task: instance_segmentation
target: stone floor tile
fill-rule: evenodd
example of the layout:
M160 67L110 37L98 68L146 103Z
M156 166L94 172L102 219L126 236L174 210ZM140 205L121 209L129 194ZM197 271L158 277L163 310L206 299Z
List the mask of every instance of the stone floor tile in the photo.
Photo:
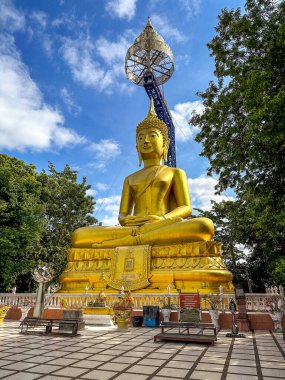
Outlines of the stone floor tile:
M8 370L0 369L0 378L6 377L6 376L11 375L16 372Z
M204 371L209 371L222 372L224 367L224 365L212 363L206 364L208 363L199 363L196 368L199 372L199 370Z
M285 379L285 370L279 369L275 369L269 368L271 369L266 368L262 368L262 372L263 376L274 377L277 379L278 378Z
M125 351L121 350L118 349L117 351L114 347L114 349L103 350L105 351L101 352L102 354L116 356L121 355L125 353Z
M128 363L130 364L135 362L139 360L141 358L135 357L120 356L120 357L112 359L111 363L112 362L117 363Z
M80 376L88 371L88 369L86 368L79 368L71 367L67 367L59 370L60 371L53 372L53 376L67 376L76 377Z
M8 365L12 363L14 363L8 360L0 359L0 367L2 367L6 365Z
M143 359L136 364L141 365L147 365L156 366L160 366L164 363L165 363L166 360L164 359Z
M244 374L247 375L257 375L257 372L256 367L252 367L246 366L248 367L233 365L228 367L228 373Z
M11 353L5 352L0 352L0 358L4 358L11 355Z
M255 360L236 359L231 359L230 361L230 365L234 365L248 367L248 366L251 367L256 367L256 363Z
M5 352L12 354L13 353L24 353L22 352L27 353L25 352L30 350L29 349L21 347L7 347L5 350Z
M102 364L99 369L102 370L111 370L119 372L122 371L130 365L130 363L118 363L110 362L108 363Z
M274 356L270 356L260 355L259 356L260 361L271 362L280 362L285 360L283 358L280 353L279 355Z
M53 365L42 364L29 369L29 372L33 372L38 373L48 374L54 371L58 370L62 368L61 366Z
M49 350L37 349L33 349L31 350L25 350L25 354L32 355L37 355L48 354L49 352Z
M114 358L113 354L112 356L110 355L96 354L98 355L93 355L88 357L88 360L92 360L105 362L113 359ZM83 357L82 359L84 359Z
M40 364L41 363L45 363L49 361L54 359L54 357L42 356L31 356L33 357L28 357L30 358L23 360L26 362L36 363Z
M49 376L45 376L40 379L43 380L61 380L59 379L65 380L69 380L72 378L64 377L57 376L47 375Z
M151 374L155 372L158 368L158 367L151 366L137 365L133 365L132 367L127 370L127 372L129 372L139 374Z
M197 371L195 370L191 375L189 379L206 380L220 380L222 374L220 373L215 372Z
M91 354L89 353L90 354L78 352L75 352L67 355L65 355L65 358L78 359L84 359L88 357L90 357Z
M42 355L44 356L48 356L51 357L49 356L56 357L61 357L66 355L67 354L61 351L50 351Z
M48 362L49 366L51 363L51 365L55 365L66 366L71 365L77 361L79 360L77 359L73 359L62 357L64 358L57 358L52 360Z
M276 368L285 369L285 362L283 358L282 357L282 361L278 362L277 361L273 362L260 361L260 366L263 368Z
M173 378L171 377L166 377L162 376L164 377L159 376L156 376L152 377L152 380L173 380Z
M180 379L185 377L188 371L189 370L184 369L172 368L168 367L160 370L157 374L159 376L166 376L174 378L178 378Z
M205 356L201 358L200 362L203 363L215 363L223 365L225 364L226 358L222 358L216 357L214 358L209 356L205 357ZM194 358L191 358L191 360L193 359L194 361Z
M36 365L35 363L19 362L15 362L11 363L10 361L10 364L5 366L4 369L14 370L19 371L25 370Z
M94 370L90 372L80 376L80 378L90 379L95 380L107 380L114 376L117 372L108 371L98 370Z
M24 360L28 359L32 357L32 355L22 354L16 354L14 355L5 357L5 360L18 361Z
M245 354L235 353L237 354L233 353L231 356L232 359L240 359L251 360L255 360L255 355Z
M19 372L7 377L5 377L5 380L7 379L12 380L30 380L37 379L43 375L31 373L25 372Z
M105 349L100 348L102 349L93 347L89 347L87 348L81 349L80 353L81 352L82 353L86 353L95 354L103 351Z
M85 360L87 359L83 360L82 360L71 365L73 367L86 368L93 369L101 365L105 363L101 361L89 360Z
M131 352L127 352L122 355L122 356L126 357L127 356L136 357L138 358L143 357L147 355L149 355L145 352L139 352L129 351Z
M226 380L258 380L258 376L245 375L241 374L227 374Z
M184 369L188 369L188 370L193 367L194 361L189 361L189 360L182 362L184 361L180 361L172 360L171 361L167 363L165 367L180 368Z
M124 373L114 378L117 380L146 380L149 376L150 375L135 374L131 373L133 374L128 373ZM163 379L165 380L165 378Z
M148 359L152 358L157 359L168 359L173 355L172 353L166 354L162 354L155 352L153 353L152 353L148 355L147 356ZM184 359L185 361L185 358Z

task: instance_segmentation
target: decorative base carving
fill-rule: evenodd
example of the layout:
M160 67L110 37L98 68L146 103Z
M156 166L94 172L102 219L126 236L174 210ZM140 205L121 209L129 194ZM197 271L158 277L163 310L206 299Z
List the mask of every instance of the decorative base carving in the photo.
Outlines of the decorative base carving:
M69 250L67 267L60 279L62 286L60 292L71 293L83 293L86 285L91 293L98 293L102 287L105 292L111 293L115 290L120 290L122 285L126 289L138 292L165 292L167 285L172 284L173 291L177 290L193 292L197 290L202 293L218 293L219 286L223 285L225 292L233 291L232 282L232 275L227 269L221 257L221 243L211 242L197 242L171 245L167 246L148 246L118 247L114 249L83 249L73 248Z

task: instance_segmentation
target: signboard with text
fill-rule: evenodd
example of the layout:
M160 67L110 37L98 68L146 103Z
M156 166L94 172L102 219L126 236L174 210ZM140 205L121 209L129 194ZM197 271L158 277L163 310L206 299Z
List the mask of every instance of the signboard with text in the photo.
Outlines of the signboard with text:
M199 293L180 293L180 308L192 308L199 309L200 307L200 302Z

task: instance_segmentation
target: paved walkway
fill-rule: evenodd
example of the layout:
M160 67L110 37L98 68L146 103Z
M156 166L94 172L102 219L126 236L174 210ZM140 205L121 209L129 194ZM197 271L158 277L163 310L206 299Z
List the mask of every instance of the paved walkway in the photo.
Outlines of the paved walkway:
M132 328L127 332L118 332L116 328L88 327L79 337L49 337L33 335L19 335L18 322L5 322L0 329L0 379L22 380L41 379L47 380L88 379L109 380L113 379L124 380L159 380L188 379L217 380L260 380L285 379L285 342L280 334L272 334L266 331L258 331L253 334L247 333L245 339L225 338L226 331L221 331L218 336L218 342L214 347L202 344L158 342L153 343L153 336L160 330L151 328Z

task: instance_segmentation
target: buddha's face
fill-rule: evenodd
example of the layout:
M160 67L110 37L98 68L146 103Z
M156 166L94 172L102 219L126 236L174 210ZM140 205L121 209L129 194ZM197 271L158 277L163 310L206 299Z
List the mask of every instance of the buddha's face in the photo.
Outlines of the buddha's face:
M147 129L140 130L137 137L137 148L141 155L143 159L152 158L162 158L164 150L164 143L162 134L158 128L151 128Z

